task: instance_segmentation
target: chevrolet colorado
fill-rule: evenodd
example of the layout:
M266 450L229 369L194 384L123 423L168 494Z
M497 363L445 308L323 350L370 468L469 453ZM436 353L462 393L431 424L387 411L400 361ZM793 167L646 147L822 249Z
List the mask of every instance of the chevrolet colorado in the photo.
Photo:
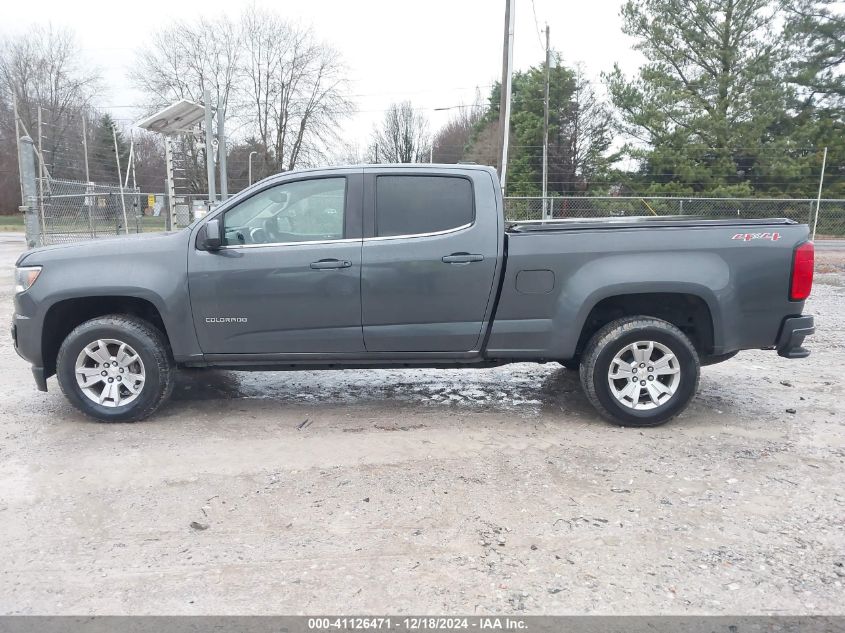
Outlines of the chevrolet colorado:
M245 370L277 370L400 367L484 368L515 362L557 362L578 369L586 395L601 415L621 425L657 426L681 412L696 393L701 366L726 360L742 349L770 349L787 358L805 358L804 337L814 332L813 316L801 316L812 283L814 254L807 227L785 219L706 219L691 217L613 218L510 223L505 220L501 190L493 169L470 165L392 165L307 170L272 176L240 193L181 231L38 248L24 253L17 262L13 335L18 353L32 364L36 386L43 391L54 373L66 398L84 413L104 421L132 421L151 415L171 394L177 367L224 367Z

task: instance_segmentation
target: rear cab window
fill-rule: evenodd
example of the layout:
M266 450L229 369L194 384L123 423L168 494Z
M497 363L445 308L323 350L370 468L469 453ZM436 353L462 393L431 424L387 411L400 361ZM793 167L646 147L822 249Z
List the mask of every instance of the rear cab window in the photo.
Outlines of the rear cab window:
M446 231L469 225L474 221L474 199L472 185L468 178L457 176L421 175L381 175L376 178L375 215L375 233L377 237L412 236Z

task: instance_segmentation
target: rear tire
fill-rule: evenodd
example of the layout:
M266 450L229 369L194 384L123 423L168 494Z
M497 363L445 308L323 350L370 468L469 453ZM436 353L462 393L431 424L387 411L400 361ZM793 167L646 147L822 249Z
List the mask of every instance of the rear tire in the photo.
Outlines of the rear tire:
M663 424L683 411L696 393L701 372L697 353L689 339L675 326L665 321L645 316L634 316L616 320L603 327L592 337L583 354L580 375L583 388L591 403L603 417L620 426L647 427Z
M169 398L174 386L175 367L166 338L158 329L141 319L126 315L108 315L89 320L75 328L62 343L57 358L57 378L64 395L80 412L104 422L134 422L150 416Z

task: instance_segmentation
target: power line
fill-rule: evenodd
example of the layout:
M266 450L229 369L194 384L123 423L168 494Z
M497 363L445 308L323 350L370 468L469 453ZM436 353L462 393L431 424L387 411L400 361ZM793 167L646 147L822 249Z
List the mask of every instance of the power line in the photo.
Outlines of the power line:
M543 43L536 11L535 0L531 0L532 11L534 19L535 25L535 30L538 38L538 42L540 46L541 50L545 52L546 47Z

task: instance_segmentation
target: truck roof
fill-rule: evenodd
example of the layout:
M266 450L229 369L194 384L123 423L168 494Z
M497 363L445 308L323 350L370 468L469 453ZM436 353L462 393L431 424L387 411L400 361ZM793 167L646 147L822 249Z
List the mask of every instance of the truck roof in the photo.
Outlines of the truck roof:
M304 168L272 174L266 178L272 178L283 175L285 176L294 174L338 170L375 169L396 169L419 170L431 169L460 171L475 170L495 172L495 168L490 166L473 163L378 163L374 164L366 163L356 164L327 166Z

